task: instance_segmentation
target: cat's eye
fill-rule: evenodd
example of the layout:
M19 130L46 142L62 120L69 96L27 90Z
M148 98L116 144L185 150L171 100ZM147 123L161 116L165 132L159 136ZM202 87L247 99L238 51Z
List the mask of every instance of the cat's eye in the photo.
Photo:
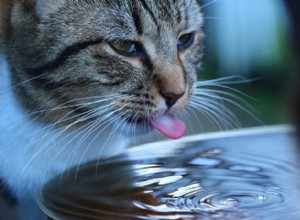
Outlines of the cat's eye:
M185 34L182 34L184 35L180 36L177 42L177 45L178 49L185 49L190 46L193 42L194 38L194 33L189 33Z
M134 56L136 54L137 50L137 44L133 42L129 41L114 41L109 43L110 45L114 50L122 55L130 56Z

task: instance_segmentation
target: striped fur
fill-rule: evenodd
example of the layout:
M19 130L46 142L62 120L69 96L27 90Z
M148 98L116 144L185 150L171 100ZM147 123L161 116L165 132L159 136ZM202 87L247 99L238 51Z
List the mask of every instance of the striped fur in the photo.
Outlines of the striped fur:
M23 214L27 211L26 219L42 219L29 214L27 197L31 202L38 190L45 181L69 168L90 160L112 155L122 151L129 139L140 133L144 134L152 130L146 125L150 117L157 117L167 112L174 113L182 110L188 103L193 93L193 85L196 80L196 72L199 67L203 49L202 16L196 0L27 0L14 0L12 9L10 12L10 1L7 1L5 16L0 17L0 25L5 25L5 31L0 32L0 36L5 45L6 57L4 63L8 64L7 77L10 81L5 85L9 92L1 94L1 104L0 129L7 131L0 134L0 158L0 169L0 173L16 196L25 205L22 210ZM134 56L126 56L117 52L110 44L116 41L134 41L139 49ZM187 48L181 49L177 46L178 39L186 33L194 33L191 43ZM168 100L168 93L176 97L176 102ZM18 166L13 165L18 161Z
M25 5L18 2L13 11L16 15L12 22L13 31L8 49L13 79L15 85L33 78L30 82L16 88L19 100L27 111L41 110L68 103L76 98L82 98L104 94L130 92L143 85L143 89L129 98L122 96L126 103L130 103L134 99L153 103L157 103L162 100L155 82L153 76L162 80L168 80L169 76L179 76L172 79L180 81L185 76L187 83L181 87L190 87L196 78L196 70L200 62L202 46L201 47L202 35L201 28L202 22L199 10L193 1L137 1L98 1L57 1L56 7L44 5L43 8L36 9L34 4ZM114 40L131 40L138 41L145 49L145 54L133 58L122 57L110 49L107 43ZM176 44L179 35L188 32L196 32L195 43L186 51L178 54ZM48 115L47 122L55 122L55 118L60 117L68 113L70 109ZM148 93L153 99L144 100L139 97L140 92ZM56 97L64 97L61 99L50 103L48 102ZM154 112L150 109L144 109L143 114ZM46 115L36 115L39 120ZM184 106L179 103L176 111ZM37 14L36 10L43 10ZM175 63L177 70L173 69Z

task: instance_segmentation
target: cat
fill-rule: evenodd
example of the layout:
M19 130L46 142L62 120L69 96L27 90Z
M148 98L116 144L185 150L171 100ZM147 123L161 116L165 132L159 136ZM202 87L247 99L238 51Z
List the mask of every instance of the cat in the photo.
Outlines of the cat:
M18 202L20 218L26 220L40 220L46 218L35 204L35 197L46 181L68 169L86 162L112 156L121 153L130 143L133 137L143 136L154 130L158 130L169 138L176 139L182 137L185 131L185 124L174 115L188 105L195 92L195 84L203 53L203 18L200 5L196 0L113 0L13 0L0 2L1 14L0 21L2 50L1 54L0 135L0 175Z

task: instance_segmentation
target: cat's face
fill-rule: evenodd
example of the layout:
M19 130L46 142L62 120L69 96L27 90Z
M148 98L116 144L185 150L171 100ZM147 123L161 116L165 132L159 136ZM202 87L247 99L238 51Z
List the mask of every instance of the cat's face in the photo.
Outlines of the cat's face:
M133 124L143 126L163 115L170 115L183 109L188 103L189 99L193 92L193 85L202 54L202 19L200 8L195 0L115 0L84 0L80 1L66 0L38 0L25 3L16 3L12 12L12 31L8 49L11 68L17 94L24 108L30 112L40 112L34 115L37 119L60 126L80 127L95 121L108 123L120 124L121 129Z

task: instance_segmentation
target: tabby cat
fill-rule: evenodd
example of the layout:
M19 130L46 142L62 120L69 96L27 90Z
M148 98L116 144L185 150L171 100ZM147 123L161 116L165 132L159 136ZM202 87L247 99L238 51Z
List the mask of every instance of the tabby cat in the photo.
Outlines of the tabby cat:
M184 134L185 124L173 115L187 106L194 93L196 78L196 72L200 65L203 38L201 9L196 0L52 0L2 0L0 4L0 20L2 49L1 53L0 136L0 175L18 201L22 220L40 220L45 218L35 205L34 198L44 182L70 168L88 161L110 156L121 153L134 137L142 136L156 129L170 138L175 139L179 138Z

